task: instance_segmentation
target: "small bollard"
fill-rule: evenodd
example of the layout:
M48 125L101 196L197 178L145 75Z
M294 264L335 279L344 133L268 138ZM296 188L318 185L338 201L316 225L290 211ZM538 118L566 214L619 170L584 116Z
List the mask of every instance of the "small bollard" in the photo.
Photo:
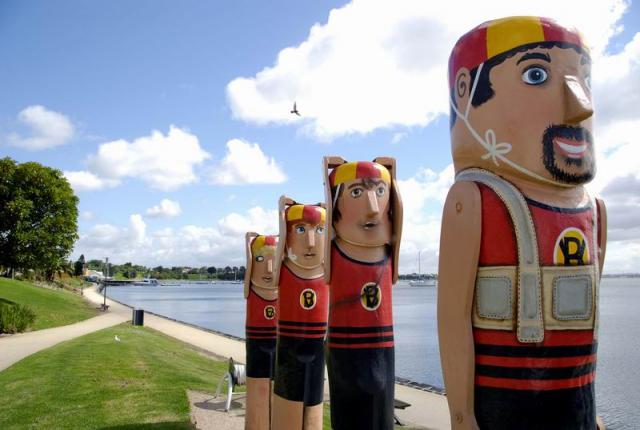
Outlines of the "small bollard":
M144 310L142 309L133 309L132 324L135 326L143 326L144 324Z

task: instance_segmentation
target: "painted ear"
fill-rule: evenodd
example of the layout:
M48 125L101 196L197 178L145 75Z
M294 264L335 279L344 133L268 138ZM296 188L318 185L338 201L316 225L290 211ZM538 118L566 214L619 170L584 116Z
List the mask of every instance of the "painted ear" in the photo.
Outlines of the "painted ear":
M247 232L245 236L246 265L245 275L244 280L244 295L246 299L248 296L251 282L251 278L253 259L251 248L251 244L254 239L258 236L258 233L252 232Z
M332 216L333 214L333 205L331 193L331 186L329 177L330 173L330 169L333 169L341 165L346 163L346 160L338 156L324 156L322 170L325 190L325 207L326 211L325 224L325 233L324 266L324 274L325 282L329 285L331 277L331 250L334 233L333 228Z
M457 71L455 81L452 97L455 102L458 109L462 109L467 106L472 84L471 79L471 75L469 69L462 67Z

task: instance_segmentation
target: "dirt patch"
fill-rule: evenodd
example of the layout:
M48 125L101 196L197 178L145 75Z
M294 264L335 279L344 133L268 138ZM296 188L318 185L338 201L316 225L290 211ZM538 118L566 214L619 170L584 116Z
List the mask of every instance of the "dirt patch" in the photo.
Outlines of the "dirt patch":
M245 393L234 394L230 410L225 413L226 398L226 394L215 397L213 395L190 390L187 392L191 410L191 420L198 430L244 430L245 406Z

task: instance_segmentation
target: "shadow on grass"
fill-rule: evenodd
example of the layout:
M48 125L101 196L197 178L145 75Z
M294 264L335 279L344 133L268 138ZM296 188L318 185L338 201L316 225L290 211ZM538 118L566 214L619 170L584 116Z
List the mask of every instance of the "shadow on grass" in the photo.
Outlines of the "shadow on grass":
M98 430L175 430L192 430L196 428L189 422L182 421L184 422L172 422L150 423L131 424L114 426L103 427Z
M197 402L193 405L201 409L208 410L213 410L223 412L225 412L226 400L226 399L220 401L211 401ZM238 401L232 400L230 407L230 409L234 409L236 410L240 409L244 407L244 405Z
M10 300L6 299L0 297L0 304L5 303L3 304L11 305L15 305L16 303Z

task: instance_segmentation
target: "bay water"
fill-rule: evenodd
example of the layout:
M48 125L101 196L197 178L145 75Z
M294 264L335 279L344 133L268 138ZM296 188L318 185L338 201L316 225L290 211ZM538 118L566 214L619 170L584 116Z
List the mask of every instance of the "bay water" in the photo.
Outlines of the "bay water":
M640 278L603 278L600 290L600 323L596 388L598 412L609 429L631 429L640 428ZM224 333L244 338L245 303L242 284L224 283L200 284L186 282L182 284L151 287L108 287L108 296L122 303L194 325ZM396 376L438 387L443 386L438 346L436 318L436 287L411 287L401 281L394 289L394 318L396 354Z

